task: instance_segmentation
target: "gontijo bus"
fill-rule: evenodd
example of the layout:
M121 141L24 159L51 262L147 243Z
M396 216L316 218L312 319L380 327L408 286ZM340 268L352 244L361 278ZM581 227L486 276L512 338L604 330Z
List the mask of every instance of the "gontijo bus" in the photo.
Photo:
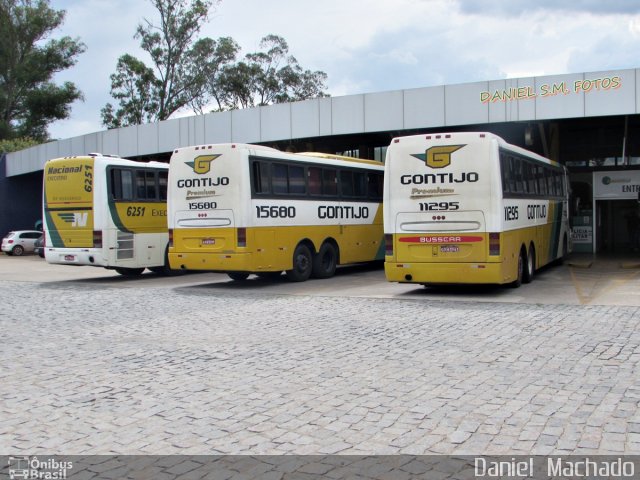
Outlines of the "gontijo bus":
M166 211L168 164L156 162L143 163L99 154L90 154L86 156L67 157L50 160L44 166L43 207L43 222L45 233L45 256L48 263L74 265L90 265L114 269L122 275L138 275L146 268L158 272L168 273L168 262L166 256L168 244L168 233Z
M449 283L519 284L532 281L535 270L566 255L570 248L567 172L561 165L524 149L508 144L498 136L488 133L445 133L394 138L387 151L384 186L385 274L389 281L426 284Z
M168 222L172 246L168 249L171 268L225 272L234 280L244 280L251 274L262 276L280 275L283 269L291 281L304 281L310 277L325 278L333 275L338 264L383 260L382 199L383 165L377 162L320 154L290 154L266 147L244 144L218 144L175 149L170 161L168 207Z

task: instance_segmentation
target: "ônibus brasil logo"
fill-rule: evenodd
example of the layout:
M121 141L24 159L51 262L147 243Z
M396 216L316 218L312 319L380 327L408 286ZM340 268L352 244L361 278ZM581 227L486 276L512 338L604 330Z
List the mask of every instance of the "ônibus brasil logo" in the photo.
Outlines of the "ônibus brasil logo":
M193 161L184 162L191 167L196 174L205 174L209 172L211 167L211 162L221 156L221 154L212 154L208 155L202 155L195 157Z
M27 456L9 456L8 460L9 480L25 479L62 480L67 479L70 472L73 468L73 462L57 460L53 458L42 459L35 456L31 457Z
M446 145L444 146L435 146L428 149L422 154L410 154L414 157L425 162L425 164L431 168L437 169L446 167L451 164L451 154L465 146L466 145Z

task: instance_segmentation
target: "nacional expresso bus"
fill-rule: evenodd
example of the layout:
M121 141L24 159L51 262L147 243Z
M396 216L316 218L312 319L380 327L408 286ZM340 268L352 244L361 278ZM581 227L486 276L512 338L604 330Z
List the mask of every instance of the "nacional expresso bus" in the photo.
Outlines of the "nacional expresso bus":
M168 236L166 209L168 164L156 162L143 163L100 154L90 154L86 156L67 157L50 160L44 166L43 205L43 224L45 235L45 257L47 262L55 264L98 266L114 270L123 275L139 275L147 268L158 273L169 273L167 256Z

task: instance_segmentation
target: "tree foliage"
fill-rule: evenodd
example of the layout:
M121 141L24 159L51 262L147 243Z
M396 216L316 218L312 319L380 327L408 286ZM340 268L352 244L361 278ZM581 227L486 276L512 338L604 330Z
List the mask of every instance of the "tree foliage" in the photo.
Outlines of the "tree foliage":
M328 95L324 92L327 76L324 72L318 71L303 70L295 58L289 54L288 44L284 38L272 34L264 37L260 43L260 51L247 54L243 60L224 68L217 83L222 93L223 105L218 105L226 109L245 108L307 99Z
M111 75L111 96L119 102L117 110L109 102L102 111L103 124L110 128L166 119L178 110L192 103L202 92L202 87L204 83L205 67L201 60L210 58L213 45L209 39L196 39L202 24L206 21L210 9L216 0L150 0L159 15L159 25L147 20L137 27L135 38L140 39L140 46L149 56L153 65L149 67L144 62L129 54L125 54L119 58L115 73Z
M66 82L57 86L52 80L54 74L72 67L77 62L77 56L85 51L85 45L77 39L73 39L67 36L46 41L56 29L62 25L65 15L65 10L56 11L50 8L47 0L0 0L0 139L9 139L27 137L40 141L48 140L47 128L50 123L69 117L71 105L75 100L82 99L82 94L72 82Z
M28 137L17 137L19 138L6 139L0 140L0 153L6 153L19 151L30 147L41 144L42 141Z
M218 111L306 99L324 95L326 76L325 72L304 70L289 52L287 42L281 37L272 34L263 38L258 52L248 54L240 61L236 60L241 48L231 37L211 38L197 38L201 25L207 20L209 11L218 0L149 0L158 12L160 21L157 25L148 20L138 26L135 37L140 39L141 48L150 56L152 66L129 54L121 55L111 79L111 95L117 102L117 107L109 103L101 111L103 124L109 128L165 120L180 109L189 108L200 114L208 110Z

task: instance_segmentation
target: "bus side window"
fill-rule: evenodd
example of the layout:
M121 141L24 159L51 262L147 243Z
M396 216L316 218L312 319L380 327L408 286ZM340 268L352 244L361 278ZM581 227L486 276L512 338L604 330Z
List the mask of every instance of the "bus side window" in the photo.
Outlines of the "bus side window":
M354 172L354 197L366 197L367 195L366 178L366 174L362 172Z
M164 170L159 172L158 180L159 194L160 200L166 200L167 198L168 175L168 171Z
M322 194L329 196L337 196L337 171L334 169L322 169Z
M548 190L545 175L545 167L541 165L536 165L536 176L538 187L538 192L540 196L544 197L548 195Z
M504 195L510 193L510 177L511 179L508 157L502 153L500 155L501 178L502 184L502 189Z
M269 165L265 162L254 161L252 165L253 165L253 182L254 192L257 194L264 194L270 192L269 185Z
M145 176L145 172L142 170L135 170L136 194L136 199L146 199Z
M383 175L376 173L369 173L368 178L368 194L369 198L377 201L381 201L382 199Z
M272 188L274 194L287 194L288 192L287 170L287 166L282 164L276 164L275 162L272 166Z
M526 178L528 183L527 188L528 193L533 196L538 196L538 189L536 175L536 165L526 161L525 166Z
M317 167L308 167L308 186L310 195L322 195L322 170Z
M121 170L121 194L120 199L125 200L133 200L133 179L132 170Z
M110 172L110 182L109 189L110 199L118 199L122 198L121 170L113 168Z
M341 195L347 197L354 197L353 172L344 170L340 170L340 175Z
M156 172L152 171L145 171L145 192L146 198L152 200L157 198Z
M292 194L302 195L306 194L306 187L304 173L304 167L290 165L288 173L289 175L289 193Z

